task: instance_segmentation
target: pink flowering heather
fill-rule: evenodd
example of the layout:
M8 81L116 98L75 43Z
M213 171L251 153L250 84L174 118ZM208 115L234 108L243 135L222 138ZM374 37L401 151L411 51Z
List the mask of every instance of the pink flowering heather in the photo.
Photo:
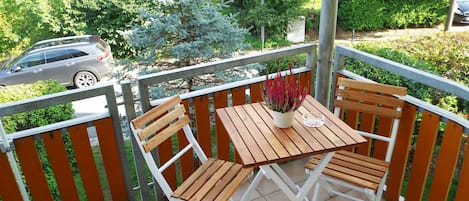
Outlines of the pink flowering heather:
M263 96L263 99L268 107L274 111L280 112L282 113L294 111L300 107L305 98L308 93L307 87L301 85L300 80L293 74L292 69L292 64L289 64L290 73L283 77L282 77L280 72L277 73L277 76L271 79L267 76L265 83L265 92Z

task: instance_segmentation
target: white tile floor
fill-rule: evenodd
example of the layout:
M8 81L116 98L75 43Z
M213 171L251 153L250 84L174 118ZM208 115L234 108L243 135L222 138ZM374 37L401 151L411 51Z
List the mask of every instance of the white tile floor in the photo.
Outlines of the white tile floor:
M288 199L286 195L270 180L264 177L255 191L251 192L250 199L252 201L287 201ZM307 159L298 160L286 163L280 165L290 178L296 183L301 186L306 178L304 167ZM342 197L331 195L324 191L320 191L319 198L318 200L323 201L342 201L349 200ZM249 185L254 176L253 174L238 190L232 197L234 201L239 200ZM348 194L354 194L354 196L358 196L362 197L359 192L352 191L347 189L342 189L342 192L346 192ZM311 191L308 197L308 199L311 199Z

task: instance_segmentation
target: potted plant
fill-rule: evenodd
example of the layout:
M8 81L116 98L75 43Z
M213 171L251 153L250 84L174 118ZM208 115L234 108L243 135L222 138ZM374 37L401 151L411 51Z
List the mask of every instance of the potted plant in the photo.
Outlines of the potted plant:
M263 99L267 107L273 111L272 113L274 125L280 128L287 128L291 126L293 122L294 116L294 112L300 107L308 93L308 88L302 85L298 77L292 73L292 64L289 64L289 74L282 76L280 72L277 72L277 75L271 79L267 76L265 83L265 91L263 95Z

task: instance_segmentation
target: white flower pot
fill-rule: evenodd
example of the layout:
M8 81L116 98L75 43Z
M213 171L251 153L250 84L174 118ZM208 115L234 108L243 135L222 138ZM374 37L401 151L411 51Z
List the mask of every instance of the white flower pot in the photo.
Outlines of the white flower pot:
M294 112L289 112L283 113L275 111L272 111L273 121L273 122L276 127L283 128L287 128L292 126L294 117Z

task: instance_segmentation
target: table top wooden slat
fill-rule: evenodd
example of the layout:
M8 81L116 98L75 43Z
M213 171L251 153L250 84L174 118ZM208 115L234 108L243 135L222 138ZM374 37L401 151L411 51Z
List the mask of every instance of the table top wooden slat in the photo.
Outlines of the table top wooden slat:
M322 139L320 140L316 139L317 136L322 137L322 135L317 134L315 134L319 132L317 130L307 129L302 125L300 124L294 124L293 127L294 130L299 133L303 133L302 138L307 142L308 142L313 151L321 150L327 148L332 148L334 147L332 143L331 143L326 139ZM298 111L295 115L296 121L301 121L302 119L302 115ZM327 143L322 143L319 141L323 141Z
M294 122L292 128L281 129L274 126L272 120L271 111L264 105L260 103L255 103L217 109L218 114L241 158L244 166L251 167L281 162L312 155L320 153L324 153L354 146L366 142L366 139L362 137L353 129L343 122L310 96L309 95L301 108L296 111ZM323 114L325 117L325 125L315 128L305 126L302 121L302 113L308 112L314 115Z
M280 129L274 126L272 120L271 114L265 110L264 105L263 107L260 103L254 104L252 104L253 107L263 120L269 129L264 132L270 132L279 139L280 142L285 148L289 152L289 156L293 155L297 155L301 154L301 152L296 146L292 140L285 134L284 129Z
M222 121L227 133L229 133L231 140L235 145L236 143L236 148L240 150L247 150L247 148L243 140L240 136L236 136L240 134L239 133L237 129L229 117L228 113L226 112L225 108L219 108L221 109L217 109L217 114L221 121ZM248 164L250 164L255 163L254 158L249 154L243 154L243 163Z
M248 115L245 108L249 109L249 107L245 107L235 106L234 108L235 110L241 118L242 119L246 119L251 118L249 121L243 121L248 130L251 135L251 137L255 140L259 147L263 147L260 150L268 160L273 160L278 159L278 156L269 143L264 137L261 132L256 125L259 122L256 122L252 119L252 115ZM255 112L251 114L255 115ZM251 151L255 151L257 150L253 150ZM238 152L240 151L239 149Z
M290 154L289 153L282 144L276 136L271 132L261 132L264 138L268 141L272 148L276 153L279 158L284 158L289 156ZM247 106L243 108L245 109L247 113L249 113L256 126L257 126L260 131L265 131L270 130L270 129L256 111L255 109L254 111L253 105L247 105Z
M267 160L267 159L263 153L261 148L259 146L257 140L257 138L253 138L251 133L248 129L244 123L245 122L251 121L249 117L242 117L237 113L235 108L239 107L243 107L241 106L234 106L236 107L231 107L225 108L228 113L229 115L230 113L230 118L233 123L236 127L239 133L243 133L242 139L247 148L246 150L237 150L244 162L244 155L245 155L249 154L245 151L248 150L250 154L251 154L255 161L263 161Z
M334 123L335 124L336 134L340 135L341 139L346 141L344 142L349 143L362 143L367 141L353 129L344 122L336 117L328 109L323 106L316 100L310 96L308 96L305 100L305 102L310 104L310 105L314 106L314 108L322 113L326 118L327 119L332 119L335 121L329 121Z

